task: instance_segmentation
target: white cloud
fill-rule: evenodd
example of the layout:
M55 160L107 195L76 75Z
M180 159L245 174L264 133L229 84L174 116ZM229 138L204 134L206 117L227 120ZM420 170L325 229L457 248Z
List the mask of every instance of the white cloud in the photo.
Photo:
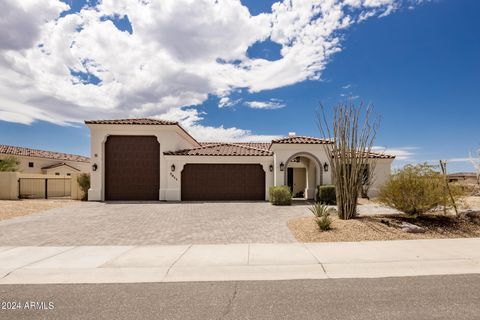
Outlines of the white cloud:
M270 142L271 140L280 138L282 136L270 135L254 135L250 130L246 130L233 127L229 128L224 128L223 126L215 127L202 125L201 122L205 113L200 113L197 109L191 108L173 108L166 113L157 117L163 119L177 121L195 138L200 141L238 141L261 142Z
M219 108L230 107L234 106L240 103L242 99L237 99L233 100L229 97L221 97L218 104Z
M396 156L396 160L403 161L414 161L415 151L419 148L415 147L401 147L393 148L378 146L373 146L372 151Z
M194 109L211 95L220 97L219 107L225 107L240 102L230 100L229 93L242 88L254 92L290 85L309 79L319 79L322 71L333 54L341 50L341 33L358 21L361 15L379 16L395 9L400 0L292 1L276 2L272 8L272 13L252 16L239 0L165 0L161 1L105 0L95 7L87 7L77 13L59 17L60 12L69 7L59 0L27 1L0 0L0 9L3 13L0 23L1 30L9 30L0 34L0 119L27 124L39 120L60 124L76 123L94 117L156 116ZM281 58L275 61L247 57L247 50L252 44L268 39L281 45ZM226 137L242 137L251 133L243 129L200 127L197 114L190 112L183 115L192 118L192 129L203 130L202 134L213 134L215 128L225 133ZM127 16L132 25L133 34L119 30L105 16ZM99 85L84 83L82 76L99 79Z
M470 158L450 158L452 159L448 159L447 162L459 163L466 162L470 163L472 159Z
M59 13L69 8L67 5L58 1L16 0L2 0L0 3L0 12L2 12L2 16L0 20L0 30L3 30L0 34L0 50L15 50L26 49L32 47L39 36L41 26L47 21L58 17Z
M248 107L255 109L271 109L269 110L284 108L286 105L280 101L276 99L272 99L268 101L249 101L245 103Z

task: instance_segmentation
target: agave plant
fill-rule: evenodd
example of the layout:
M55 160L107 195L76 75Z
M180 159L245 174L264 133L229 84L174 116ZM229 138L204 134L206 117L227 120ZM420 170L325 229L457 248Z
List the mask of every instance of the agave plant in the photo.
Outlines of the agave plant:
M332 221L330 217L330 213L332 210L332 208L324 204L320 203L317 203L308 209L315 215L316 219L316 222L319 227L321 231L327 231L331 229L331 225Z

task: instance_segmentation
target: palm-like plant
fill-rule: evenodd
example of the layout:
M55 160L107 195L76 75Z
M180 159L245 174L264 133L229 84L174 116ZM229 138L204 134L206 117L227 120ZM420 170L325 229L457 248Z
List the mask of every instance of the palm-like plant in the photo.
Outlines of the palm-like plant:
M330 217L330 213L332 210L332 208L324 204L320 203L317 203L308 209L315 215L315 219L317 224L320 229L320 230L325 231L331 230L331 225L332 221Z

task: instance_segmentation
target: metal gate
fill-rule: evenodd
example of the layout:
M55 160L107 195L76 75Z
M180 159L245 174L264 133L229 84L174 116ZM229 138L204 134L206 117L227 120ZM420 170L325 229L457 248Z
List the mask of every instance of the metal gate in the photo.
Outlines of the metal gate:
M19 198L28 199L36 199L61 198L67 198L71 197L71 178L19 178L18 182L19 192Z

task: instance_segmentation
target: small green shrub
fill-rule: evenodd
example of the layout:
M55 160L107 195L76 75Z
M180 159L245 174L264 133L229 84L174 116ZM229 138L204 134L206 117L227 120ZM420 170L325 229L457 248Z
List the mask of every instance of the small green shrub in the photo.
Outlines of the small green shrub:
M331 225L332 221L330 217L330 213L332 209L333 208L329 208L326 204L318 203L309 208L309 209L315 216L315 221L321 231L326 231L331 230Z
M77 178L77 181L83 193L82 192L82 196L81 200L83 201L87 201L88 199L88 191L90 187L90 175L85 173L81 173Z
M328 205L336 205L336 190L334 185L323 185L317 187L317 202Z
M452 205L452 202L446 190L445 180L439 172L435 170L436 166L426 164L408 165L401 169L395 171L387 183L381 188L379 196L379 201L386 205L413 216L416 216L425 213L443 205ZM458 185L450 184L450 190L455 201L459 200L465 193Z
M0 171L5 172L13 172L18 171L20 163L20 161L17 157L13 156L8 156L0 160Z
M290 205L292 200L292 194L289 187L287 186L271 186L269 190L269 194L270 202L274 205Z

